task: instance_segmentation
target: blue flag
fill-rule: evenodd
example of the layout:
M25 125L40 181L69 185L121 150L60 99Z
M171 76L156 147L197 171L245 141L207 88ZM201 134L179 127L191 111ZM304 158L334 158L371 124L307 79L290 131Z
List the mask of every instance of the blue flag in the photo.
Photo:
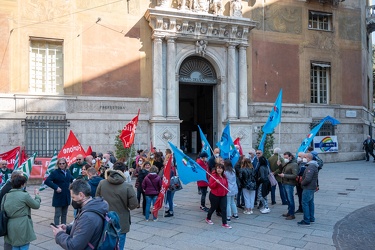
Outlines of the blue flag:
M324 122L328 121L331 122L332 125L336 125L340 123L339 121L329 116L328 116L324 118L323 118L318 125L316 125L302 142L299 148L298 149L297 154L298 156L298 152L305 152L311 143L313 139L316 135L324 123Z
M228 122L222 133L221 140L221 141L216 144L217 146L220 150L220 156L224 159L228 159L229 157L231 141L232 141L230 135L230 126L229 122ZM233 145L233 142L232 143Z
M267 134L268 134L272 133L275 128L281 122L282 104L282 89L281 89L274 105L271 111L268 119L264 126L262 127L262 131Z
M239 151L238 151L233 142L231 138L230 139L231 142L230 147L230 151L229 158L231 161L233 168L235 165L238 161L240 157Z
M208 158L212 157L211 156L211 149L210 145L207 140L201 129L199 125L198 126L200 134L202 147L201 152L206 152L208 154Z
M180 180L181 180L183 184L187 184L191 182L200 181L204 181L208 182L207 180L206 171L197 163L185 154L170 142L168 142L173 152L176 162Z
M266 140L267 134L265 133L264 132L259 145L258 148L260 150L263 152L264 152L264 145Z

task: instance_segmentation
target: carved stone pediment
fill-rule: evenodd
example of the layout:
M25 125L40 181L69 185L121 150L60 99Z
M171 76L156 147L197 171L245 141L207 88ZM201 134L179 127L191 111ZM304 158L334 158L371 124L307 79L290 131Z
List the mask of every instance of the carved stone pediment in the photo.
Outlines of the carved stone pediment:
M221 43L219 44L229 43L248 44L248 34L258 23L247 18L243 18L222 16L216 16L209 14L202 14L190 12L184 12L173 9L158 9L149 8L145 14L145 17L153 31L153 36L164 37L176 37L180 40L190 41L205 40L210 41L210 43Z

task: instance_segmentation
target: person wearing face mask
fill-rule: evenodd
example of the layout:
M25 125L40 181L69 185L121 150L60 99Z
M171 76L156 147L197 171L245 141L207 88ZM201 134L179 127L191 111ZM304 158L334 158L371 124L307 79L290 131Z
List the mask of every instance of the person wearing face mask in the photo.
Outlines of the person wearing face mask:
M197 181L197 183L198 187L201 192L201 197L200 204L201 202L200 209L203 210L204 212L208 212L209 208L206 207L206 199L208 184L208 182L204 181ZM195 161L206 171L208 171L208 166L207 162L208 154L205 152L201 152L203 153L200 153L199 158ZM207 174L207 179L208 181L209 177Z
M284 164L282 169L282 173L278 174L278 176L282 178L282 183L285 190L287 200L288 204L288 213L282 215L287 218L286 219L286 220L290 220L295 219L295 211L294 192L294 188L296 185L296 178L299 171L299 168L297 163L295 160L294 156L289 152L285 152L284 155Z
M137 194L138 204L140 204L140 199L142 195L142 207L143 215L145 215L146 201L146 199L144 191L142 187L142 183L144 179L149 173L150 167L151 169L151 165L150 163L146 161L147 162L141 163L143 164L141 169L138 174L137 181L139 183L137 189Z
M89 247L89 243L96 249L99 243L104 224L103 218L98 213L102 214L104 217L108 210L110 205L100 197L94 198L91 197L91 186L84 180L80 179L73 182L70 187L70 191L72 199L72 206L79 211L73 225L64 225L66 224L57 225L57 227L51 226L55 239L56 243L66 250L85 249L93 249Z
M65 158L59 158L57 161L58 168L51 172L51 173L46 180L45 184L54 190L52 201L52 206L55 207L54 223L57 225L61 223L62 224L66 224L67 214L70 203L71 198L69 189L69 185L73 182L73 177L70 172L67 168L67 162ZM61 217L61 222L60 220Z
M220 150L219 148L215 148L213 152L213 155L209 158L208 163L208 165L210 173L215 169L215 162L216 164L215 159L216 159L220 157Z
M303 152L299 152L298 155L297 159L297 163L299 168L299 171L296 178L296 188L298 197L299 205L298 209L295 212L295 214L299 213L303 213L302 202L302 191L303 191L301 186L302 178L305 168L305 164L307 163L307 159L305 158L304 157L305 154Z
M285 190L283 187L282 180L281 182L281 178L277 175L281 173L282 166L284 165L284 158L280 156L281 150L280 148L275 148L273 152L275 153L268 159L268 160L271 171L275 177L277 181L279 189L280 198L282 202L282 205L287 205L288 203L286 197ZM275 196L276 190L276 186L272 186L271 189L271 199L272 205L276 204Z

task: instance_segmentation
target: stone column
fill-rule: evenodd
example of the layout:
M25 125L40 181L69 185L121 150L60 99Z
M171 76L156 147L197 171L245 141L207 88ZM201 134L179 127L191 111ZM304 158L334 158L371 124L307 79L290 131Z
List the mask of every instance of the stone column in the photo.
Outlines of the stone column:
M176 81L175 64L176 50L175 37L166 37L167 43L167 98L167 117L177 117L178 103L177 96L178 96L177 92L178 88Z
M247 65L246 50L248 45L241 44L240 46L239 44L239 115L240 119L247 118L248 118L248 113L247 92Z
M162 62L162 37L157 36L153 36L153 63L152 67L153 73L153 117L156 118L162 118L166 100L163 97L163 85Z
M237 104L237 79L236 75L237 69L236 71L235 50L235 44L227 44L228 50L228 75L227 79L228 105L228 119L237 119L237 108L236 110Z

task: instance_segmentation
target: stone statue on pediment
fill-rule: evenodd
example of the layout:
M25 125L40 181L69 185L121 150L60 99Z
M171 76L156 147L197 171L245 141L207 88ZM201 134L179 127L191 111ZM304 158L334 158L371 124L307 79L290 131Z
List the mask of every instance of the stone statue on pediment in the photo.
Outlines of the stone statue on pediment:
M194 9L197 13L198 12L208 13L209 5L209 0L197 0L195 1L196 5L195 4Z
M170 8L171 4L171 1L169 0L157 0L157 6L159 7L166 8Z
M232 0L230 7L230 13L231 13L230 15L234 17L242 17L242 7L241 0Z
M211 0L210 7L211 13L215 15L222 15L223 13L222 5L221 0Z

